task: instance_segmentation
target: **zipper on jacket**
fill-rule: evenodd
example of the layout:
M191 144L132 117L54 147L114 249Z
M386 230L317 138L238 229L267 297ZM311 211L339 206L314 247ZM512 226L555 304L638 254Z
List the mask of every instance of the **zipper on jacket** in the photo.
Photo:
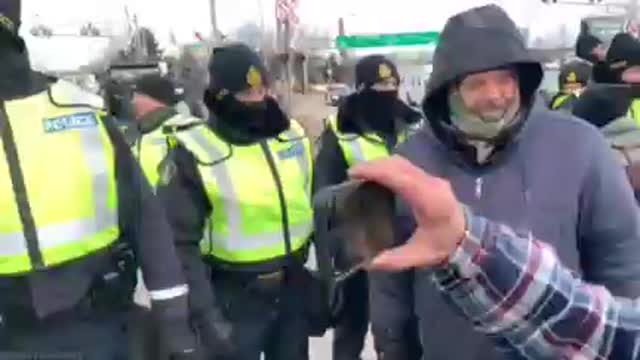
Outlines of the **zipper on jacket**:
M288 214L288 210L282 182L276 163L272 154L266 141L260 141L260 146L264 154L273 177L277 189L277 193L280 205L282 220L283 235L286 255L289 265L293 264L294 260L292 257L292 250L289 219Z
M475 179L475 195L476 199L481 199L483 191L483 178L481 177L479 177Z

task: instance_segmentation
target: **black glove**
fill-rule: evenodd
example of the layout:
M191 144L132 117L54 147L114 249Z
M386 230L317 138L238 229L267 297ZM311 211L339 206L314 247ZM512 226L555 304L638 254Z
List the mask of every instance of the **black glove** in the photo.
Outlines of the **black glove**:
M209 353L214 354L223 354L230 357L238 351L233 341L233 328L231 323L225 319L222 313L217 309L211 309L193 320L198 330L200 343L206 348Z
M170 300L156 301L152 302L152 314L154 318L154 322L158 328L159 340L169 355L169 359L192 359L197 360L199 352L197 337L195 332L190 325L187 313L187 300L185 295L184 297L176 298Z
M182 321L176 321L170 324L164 324L160 332L161 336L160 338L163 343L166 344L167 351L170 355L170 359L175 360L198 360L202 358L195 333L188 325L186 320Z

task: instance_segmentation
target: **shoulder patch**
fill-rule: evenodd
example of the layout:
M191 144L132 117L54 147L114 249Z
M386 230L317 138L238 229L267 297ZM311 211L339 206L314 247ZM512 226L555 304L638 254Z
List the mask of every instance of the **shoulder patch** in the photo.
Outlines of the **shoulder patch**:
M305 149L304 144L300 141L295 141L288 147L277 152L278 156L280 160L286 160L291 158L295 158L300 156L304 156Z
M76 129L97 127L98 123L97 115L93 112L84 112L82 113L77 113L53 118L43 119L43 126L45 133L53 133Z

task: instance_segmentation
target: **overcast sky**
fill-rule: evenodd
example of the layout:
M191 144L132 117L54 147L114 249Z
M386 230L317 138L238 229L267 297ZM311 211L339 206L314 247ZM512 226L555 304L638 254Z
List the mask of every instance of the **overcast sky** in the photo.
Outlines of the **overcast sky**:
M503 6L521 27L531 26L534 33L546 33L564 21L577 28L579 19L584 13L594 11L588 7L555 5L546 7L540 0L504 0L500 1L468 0L300 0L299 16L303 24L310 26L325 29L335 33L337 29L337 19L341 16L345 17L346 28L349 33L439 30L449 16L457 12L486 3L497 3ZM194 31L210 33L209 0L203 0L64 0L23 0L24 7L23 21L28 24L39 21L61 28L77 28L77 24L92 19L96 22L122 24L124 17L124 3L137 14L141 25L149 26L158 32L159 39L167 39L172 29L180 41L192 41ZM246 22L265 23L267 27L274 26L274 0L217 0L219 28L226 34Z
M495 2L504 7L520 27L529 27L533 38L552 33L564 22L577 33L580 17L598 10L587 6L545 5L539 0L317 0L300 0L299 18L303 25L336 34L338 18L343 16L347 33L383 33L421 31L439 31L449 16L472 7ZM55 33L77 34L80 26L88 21L125 32L126 26L124 12L125 2L131 13L137 14L140 25L151 27L163 48L168 45L169 35L172 31L180 43L194 42L194 32L209 34L211 30L210 21L209 0L23 0L23 32L27 32L31 24L43 23L54 28ZM104 56L104 52L109 43L108 39L76 38L58 37L52 40L26 36L34 67L43 70L72 70ZM229 35L241 25L252 22L259 26L264 22L266 28L274 28L274 0L217 0L218 20L221 31ZM52 54L63 54L67 56L52 56ZM627 1L623 0L603 0L608 1Z

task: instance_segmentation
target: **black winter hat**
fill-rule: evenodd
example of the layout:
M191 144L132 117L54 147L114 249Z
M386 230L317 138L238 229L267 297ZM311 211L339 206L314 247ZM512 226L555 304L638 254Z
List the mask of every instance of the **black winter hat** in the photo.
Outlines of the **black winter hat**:
M558 78L559 87L561 88L565 85L570 84L578 84L587 85L591 75L592 68L591 64L582 60L573 60L566 63L561 66L560 71Z
M221 47L214 48L209 65L209 71L210 79L209 88L212 95L219 95L220 92L234 93L255 87L262 86L268 86L269 81L266 69L258 54L244 44L232 44Z
M621 82L621 75L626 69L632 66L640 65L640 42L627 33L618 33L613 39L607 53L606 62L612 75L612 80L615 79L615 82Z
M614 37L608 50L606 59L609 64L614 66L612 68L623 67L623 62L626 63L624 67L640 65L640 42L628 33L619 33Z
M171 80L158 74L150 74L141 77L135 81L135 91L145 94L158 100L168 105L172 106L178 103L182 99L176 92L176 88Z
M382 55L371 55L360 59L356 65L355 70L356 75L355 76L356 87L359 88L362 86L366 87L370 87L375 84L390 78L395 78L398 83L400 81L399 74L396 65L390 60Z
M599 60L591 53L596 47L602 44L602 41L595 36L589 33L581 33L578 38L575 46L576 50L576 56L584 60L594 63Z
M17 35L20 24L21 12L21 0L0 0L0 29L6 30L12 34Z

